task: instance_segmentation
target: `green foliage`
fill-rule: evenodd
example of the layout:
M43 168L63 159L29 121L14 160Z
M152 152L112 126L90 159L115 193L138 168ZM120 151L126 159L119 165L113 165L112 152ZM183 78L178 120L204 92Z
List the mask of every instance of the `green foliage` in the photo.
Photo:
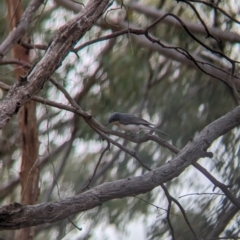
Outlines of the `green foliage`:
M231 90L227 85L197 69L171 59L151 49L136 44L131 35L117 37L112 47L110 42L106 41L89 46L78 52L79 58L71 52L53 76L63 86L85 111L89 111L102 124L106 123L110 114L116 111L133 113L153 122L170 135L166 140L181 149L203 128L232 109L236 104ZM58 152L49 158L41 169L41 191L39 203L46 199L54 179L62 163L63 169L49 196L51 201L69 197L80 192L84 183L92 176L100 155L107 143L81 119L66 111L39 104L37 112L39 123L40 157L47 157L55 148L59 147ZM170 239L171 237L165 214L158 217L159 212L145 201L155 204L165 209L169 206L161 188L140 196L144 200L132 197L107 202L97 209L73 217L73 222L80 218L79 224L85 223L91 225L86 233L85 239L96 239L90 230L105 220L106 225L113 224L119 232L124 232L128 223L143 216L146 222L147 239ZM214 146L214 158L211 164L206 164L224 183L234 185L231 189L236 196L239 194L239 176L238 171L239 155L237 155L239 143L239 131L235 130L222 137ZM188 218L199 237L204 238L214 227L223 209L228 207L225 197L217 198L209 195L185 201L184 205ZM96 186L102 183L147 173L135 159L115 147L111 146L104 156L97 173L104 171L95 181L91 182L90 187ZM2 146L8 145L8 150L1 148L1 155L0 182L7 182L12 176L13 171L18 172L20 163L17 119L12 119L3 133ZM31 30L33 40L48 45L58 28L73 16L72 12L57 7L50 10L46 10ZM142 161L153 169L162 165L174 156L170 151L150 141L139 145L111 136L120 143L135 151ZM150 32L163 42L180 47L192 53L200 46L183 30L167 24L158 23ZM195 178L196 170L192 168L185 171L179 178L167 183L167 187L176 199L185 192L211 191L212 187L206 180L202 182ZM177 4L173 1L162 1L161 9L175 13L179 17L191 22L199 22L193 11L185 4ZM178 208L174 207L170 215L177 239L194 239ZM44 234L50 238L56 235L59 228L58 240L62 238L73 226L65 221L40 231L35 239L41 239ZM67 100L51 83L47 83L39 95L54 101L68 104ZM94 26L78 44L109 34L111 26L106 25L103 29ZM142 24L146 27L153 19L129 9L127 18L135 25ZM11 84L15 81L12 66L0 66L0 81ZM212 19L215 11L202 5L197 7L205 19ZM218 15L218 27L231 30L234 25L225 21L225 17ZM4 18L0 18L0 30L1 42L5 37L7 23ZM235 43L224 42L224 51L231 55L231 48ZM7 201L19 201L19 195L15 193L6 197ZM67 146L61 147L62 144L72 138L70 152L66 154ZM142 4L147 3L157 8L158 1L138 1ZM198 37L207 44L211 45L213 39L205 39L205 35ZM44 51L35 53L35 62L44 55ZM235 222L229 228L231 233L237 233ZM0 1L0 10L4 16L4 4ZM228 7L226 3L221 3L222 8ZM78 239L84 239L82 234ZM7 203L3 198L2 203ZM213 46L218 49L219 45Z

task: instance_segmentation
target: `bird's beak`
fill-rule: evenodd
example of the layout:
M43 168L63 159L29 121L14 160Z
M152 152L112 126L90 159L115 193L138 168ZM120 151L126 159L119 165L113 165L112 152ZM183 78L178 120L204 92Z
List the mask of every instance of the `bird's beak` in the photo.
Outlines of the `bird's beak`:
M108 123L103 126L105 126L109 125L109 121Z

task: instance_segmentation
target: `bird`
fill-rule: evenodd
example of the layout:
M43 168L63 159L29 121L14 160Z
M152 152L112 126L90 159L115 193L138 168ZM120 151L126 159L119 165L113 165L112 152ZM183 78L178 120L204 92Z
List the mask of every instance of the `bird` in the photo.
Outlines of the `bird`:
M160 133L166 136L168 136L168 134L159 129L156 128L155 125L143 119L132 114L115 112L110 117L106 126L111 123L115 125L125 131L128 132L136 133L142 130L152 130Z

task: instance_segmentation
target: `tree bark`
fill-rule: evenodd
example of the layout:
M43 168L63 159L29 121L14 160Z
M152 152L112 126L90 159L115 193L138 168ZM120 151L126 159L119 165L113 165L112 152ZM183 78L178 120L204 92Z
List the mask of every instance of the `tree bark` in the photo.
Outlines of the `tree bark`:
M3 128L13 115L17 113L20 108L36 94L41 90L44 84L56 70L60 67L63 60L68 54L72 49L76 42L80 40L83 35L92 27L94 23L104 12L109 3L109 0L93 0L88 2L88 3L78 15L60 28L47 49L43 57L29 72L25 77L21 78L21 80L12 86L7 95L0 103L0 128Z
M36 163L38 156L38 136L36 114L36 102L31 100L22 107L19 112L19 123L21 143L21 168L20 172L21 194L21 203L31 205L36 203L38 198L39 192L38 184L39 176L39 167ZM22 14L22 5L20 0L17 5L15 0L6 0L6 4L8 12L9 31L12 31L18 24L21 18ZM12 54L14 58L26 62L30 62L29 51L17 44L15 44L12 49ZM33 227L18 230L15 235L15 239L22 240L29 240L33 239L35 227ZM21 67L16 65L14 70L17 81L22 76L26 76L26 70Z
M240 107L236 107L235 109L224 116L218 119L207 126L184 147L173 159L162 166L141 176L127 178L111 182L104 183L78 195L63 200L34 205L35 206L22 205L18 203L14 203L0 208L0 230L9 230L22 228L31 226L35 226L46 223L52 223L66 218L74 214L98 207L109 200L133 196L151 191L152 189L177 177L188 167L203 157L212 157L212 153L205 152L207 150L214 140L236 127L240 125ZM239 209L240 207L240 202L238 198L235 198L235 202L231 202Z

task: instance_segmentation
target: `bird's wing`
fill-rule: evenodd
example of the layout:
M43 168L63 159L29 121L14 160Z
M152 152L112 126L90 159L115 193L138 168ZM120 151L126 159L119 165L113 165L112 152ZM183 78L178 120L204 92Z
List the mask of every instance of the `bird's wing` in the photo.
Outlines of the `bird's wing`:
M147 127L166 136L170 136L168 134L161 130L155 127L155 125L141 118L134 116L136 115L127 114L126 115L122 115L124 116L118 121L122 124L127 125L131 124L144 125Z
M122 124L128 125L131 124L143 125L150 126L154 126L153 124L141 118L134 116L136 115L126 114L128 115L123 115L123 116L120 120L119 122Z

